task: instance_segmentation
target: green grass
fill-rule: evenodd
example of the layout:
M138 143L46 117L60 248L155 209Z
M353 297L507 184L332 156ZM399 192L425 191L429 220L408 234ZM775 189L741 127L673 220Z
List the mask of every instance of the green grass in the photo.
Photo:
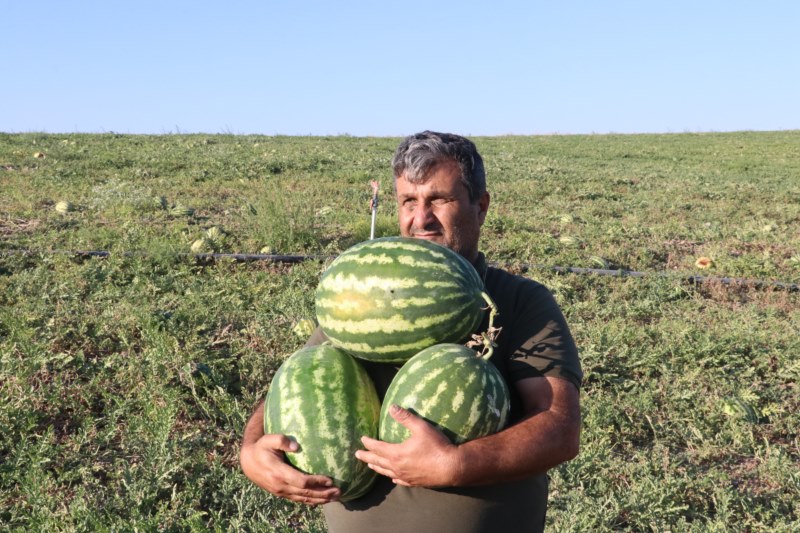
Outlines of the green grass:
M313 317L313 289L325 264L313 261L295 265L200 261L182 254L213 225L225 229L217 251L256 253L268 246L276 253L335 254L369 236L369 179L382 181L378 236L396 234L389 163L398 139L179 135L157 136L0 134L0 530L22 531L167 530L319 531L325 528L318 511L279 500L254 487L238 470L237 452L241 429L283 358L303 344L291 329L299 319ZM565 274L534 268L525 273L551 287L567 315L581 352L584 367L582 452L575 460L552 471L549 524L552 531L791 531L800 519L800 450L796 428L800 426L800 293L709 282L694 286L683 281L692 274L800 282L800 131L720 134L630 135L477 138L487 166L492 202L481 244L492 259L519 271L526 265L597 267L601 257L610 267L660 273L640 279ZM80 258L47 250L112 250L109 258ZM61 215L53 207L62 199L76 204L77 210ZM702 271L694 265L699 256L711 257L714 267ZM172 214L174 204L194 208L192 216Z

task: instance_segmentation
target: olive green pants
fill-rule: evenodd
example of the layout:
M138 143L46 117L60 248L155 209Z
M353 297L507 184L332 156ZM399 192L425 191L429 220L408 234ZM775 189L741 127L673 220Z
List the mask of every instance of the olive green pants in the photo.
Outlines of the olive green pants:
M370 533L391 532L406 533L489 532L493 533L534 532L543 532L548 493L548 480L546 475L540 475L530 479L497 485L454 489L437 489L411 488L395 485L387 478L381 476L368 494L352 502L325 504L323 510L329 530L334 533Z

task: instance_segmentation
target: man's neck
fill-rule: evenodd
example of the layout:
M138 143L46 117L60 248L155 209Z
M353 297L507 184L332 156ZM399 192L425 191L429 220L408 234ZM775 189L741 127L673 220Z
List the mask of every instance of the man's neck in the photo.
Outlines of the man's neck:
M481 278L484 279L487 271L488 266L484 253L476 252L475 260L471 262Z

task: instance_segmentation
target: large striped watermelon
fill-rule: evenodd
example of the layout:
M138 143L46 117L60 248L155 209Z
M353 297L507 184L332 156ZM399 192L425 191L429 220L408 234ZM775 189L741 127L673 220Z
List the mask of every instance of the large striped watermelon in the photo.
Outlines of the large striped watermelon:
M355 451L362 448L360 440L362 435L376 437L380 403L373 383L359 361L329 344L304 348L294 353L283 363L274 376L266 399L264 411L264 432L288 435L298 443L300 448L298 452L286 453L289 462L303 472L328 476L341 490L341 501L354 499L366 493L377 476L366 464L355 458Z
M410 359L399 371L392 381L385 396L380 416L379 436L381 440L396 443L402 442L410 436L410 432L392 418L388 411L393 403L410 410L438 427L455 445L497 432L505 426L510 408L509 392L506 383L497 369L488 359L492 353L481 356L471 349L458 344L440 344L425 349Z
M343 252L322 275L316 293L316 313L319 324L332 343L353 355L367 360L381 362L404 362L421 350L435 344L464 341L480 324L486 302L494 309L494 304L484 290L483 282L472 265L460 255L445 247L422 239L398 237L388 237L362 242Z

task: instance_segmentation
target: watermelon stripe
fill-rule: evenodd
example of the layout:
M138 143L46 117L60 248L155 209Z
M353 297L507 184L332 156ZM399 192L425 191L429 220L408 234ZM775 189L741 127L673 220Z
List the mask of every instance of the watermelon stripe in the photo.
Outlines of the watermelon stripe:
M355 246L359 248L369 245L371 248L389 250L401 250L413 252L419 252L430 248L426 246L427 241L420 240L416 241L410 239L394 238L387 238L385 239L379 239L372 241L366 241ZM443 260L447 258L442 252L426 252L426 253Z
M385 254L372 254L367 256L349 255L345 255L338 257L335 264L354 263L360 265L387 264L391 264L395 262L395 260L392 256Z
M411 297L391 301L390 303L393 308L398 309L405 309L411 307L422 308L435 305L437 302L433 297ZM459 297L459 295L455 294L449 296L449 299L454 299Z
M346 311L351 312L356 312L364 309L365 304L369 304L375 309L387 309L386 303L378 299L366 301L362 298L352 298L345 299L332 294L329 296L321 293L316 303L318 308L322 310L338 312ZM454 293L450 293L434 298L431 296L420 297L414 296L406 298L400 298L394 299L388 302L389 306L395 309L418 308L424 308L435 305L439 302L464 299L462 294Z
M475 399L467 395L466 391L473 390L480 374L473 372L469 372L469 369L465 368L459 370L459 374L467 374L467 378L465 382L459 384L451 402L442 402L448 404L434 412L441 413L439 424L445 427L452 425L454 420L460 420L469 419L469 413L474 408L470 401ZM468 366L468 360L461 358L456 359L451 359L451 364L457 364L461 366ZM465 435L459 433L455 439L455 443L459 443L465 441ZM449 394L446 399L450 398Z
M428 289L457 289L460 287L458 283L447 281L428 281L423 283L423 288Z
M358 293L368 293L374 289L387 290L394 290L414 288L420 285L418 281L412 278L395 278L379 276L374 276L362 277L353 275L338 274L334 276L325 278L324 283L320 283L321 290L326 290L335 294L344 290L352 291Z
M396 261L402 265L410 266L416 269L422 269L426 268L432 271L439 271L449 275L453 271L451 266L447 263L441 261L441 257L437 262L409 255L401 255L396 257ZM462 271L457 274L463 275Z
M327 311L325 312L346 313L353 314L364 309L365 302L364 299L351 298L347 299L337 298L328 298L320 297L317 301L317 309ZM384 302L380 301L376 301L372 302L373 308L385 308Z
M400 314L395 314L385 319L377 318L358 320L339 320L331 319L326 321L326 327L333 332L339 332L340 336L344 335L384 333L405 332L412 330L423 330L447 323L454 317L458 317L466 306L450 312L438 315L432 315L420 317L413 321Z
M388 355L383 360L387 362L401 361L405 359L400 354L419 351L436 343L436 339L432 337L426 337L411 343L388 345L390 346L372 345L365 343L351 343L340 340L330 339L336 341L337 346L346 351L354 353L380 355L378 354ZM395 356L390 358L389 356Z
M329 318L324 321L326 332L332 332L331 336L363 339L365 334L372 334L376 333L387 334L398 332L404 333L403 338L407 339L407 334L412 331L418 334L425 334L426 330L435 330L439 327L445 326L445 330L449 330L452 325L459 327L466 323L471 322L470 317L462 318L463 314L470 309L471 303L464 304L457 306L452 302L448 311L437 315L426 315L410 316L412 310L404 311L395 309L388 313L380 315L376 312L370 313L373 317L359 320L358 316L348 319L341 319ZM453 325L454 318L459 320Z
M469 427L478 427L480 432L485 430L484 426L478 425L482 422L481 418L484 413L482 408L484 398L480 395L474 395L468 403L468 413L466 424ZM486 389L486 375L482 374L480 382L480 389L485 392Z

